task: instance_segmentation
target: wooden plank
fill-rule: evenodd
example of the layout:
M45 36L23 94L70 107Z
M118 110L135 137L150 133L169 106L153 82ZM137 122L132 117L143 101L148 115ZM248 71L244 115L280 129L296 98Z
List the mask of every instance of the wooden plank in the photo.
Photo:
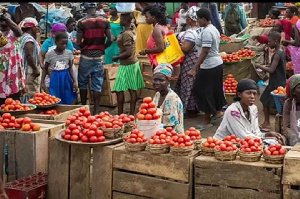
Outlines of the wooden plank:
M0 180L4 181L3 180L4 174L5 156L5 131L0 131Z
M150 177L143 175L128 173L120 171L113 171L113 190L125 193L154 198L170 198L170 199L174 198L187 199L189 195L189 185L187 184L170 181L154 177ZM175 171L177 170L172 170Z
M57 140L54 138L49 138L49 154L48 175L47 194L47 198L52 199L59 199L57 198L67 199L68 197L68 189L69 175L69 157L70 145Z
M246 188L256 189L273 190L279 190L281 185L281 164L276 165L268 164L261 160L260 162L243 162L238 159L234 161L219 161L212 157L200 156L195 159L195 183L200 184L221 185L226 186Z
M170 154L153 155L146 151L142 151L138 153L130 153L126 151L124 146L117 148L114 152L113 163L113 167L119 169L137 172L144 174L152 175L169 178L171 179L184 181L185 182L189 182L189 178L191 174L190 167L190 157L184 156L174 156ZM198 153L195 151L191 157L193 157Z
M40 124L42 129L43 128L49 129L48 132L48 137L52 137L56 135L55 134L65 128L65 120L64 122L62 121L47 120L33 119L32 122L35 123Z
M296 185L300 185L300 174L299 176L300 169L299 164L300 166L300 152L298 151L289 151L286 155L284 161L283 171L282 182L284 184Z
M264 191L258 191L250 189L244 189L227 187L215 186L195 185L195 199L230 199L234 198L243 199L281 199L281 194L262 192Z
M300 151L300 142L297 143L293 146L291 150L294 151Z
M49 153L49 136L48 132L55 129L56 128L51 128L53 129L43 131L35 134L35 138L34 142L35 142L34 146L35 162L35 173L40 172L48 173L48 169Z
M113 199L149 199L149 197L145 197L133 195L124 193L122 193L114 191L113 194Z
M121 65L119 64L108 64L110 65L106 65L104 66L105 74L105 79L110 79L108 80L114 79L116 78L119 66Z
M294 199L298 198L296 199L300 198L300 191L298 186L298 189L292 189L290 185L283 184L283 199Z
M8 171L9 173L7 175L7 182L9 182L17 179L16 166L16 159L15 144L15 140L16 132L14 131L7 131L5 137L5 142L8 148Z
M70 194L69 196L71 199L76 198L90 198L90 166L91 154L91 150L90 146L80 145L71 145L71 149L70 168Z
M16 164L17 178L17 179L20 178L33 174L36 172L35 167L36 163L35 158L36 153L35 152L35 138L36 132L35 134L29 133L23 133L19 131L16 132L15 143Z
M117 145L93 147L93 160L92 167L93 169L91 177L91 187L92 191L91 196L92 199L110 199L112 195L112 176L113 168L112 170L113 164L113 152L115 148L120 146L122 144L117 144Z
M100 105L109 106L116 106L117 104L117 98L115 93L111 93L110 95L102 96L100 98Z

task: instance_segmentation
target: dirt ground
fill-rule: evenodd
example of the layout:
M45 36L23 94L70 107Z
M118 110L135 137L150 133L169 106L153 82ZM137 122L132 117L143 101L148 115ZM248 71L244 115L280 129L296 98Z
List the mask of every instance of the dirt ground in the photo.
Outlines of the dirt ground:
M203 115L199 114L198 115L196 118L188 118L184 119L184 125L185 129L188 129L190 127L195 127L201 120ZM221 120L217 121L212 123L214 126L201 132L201 133L204 138L209 136L213 136L215 133L221 122ZM258 105L259 115L259 123L260 125L263 121L264 115L262 109L263 111L262 105L259 99L259 97L257 97L256 102L257 107ZM112 114L117 114L117 107L109 107L101 106L100 111L108 111ZM274 130L275 128L275 115L271 115L270 117L271 125L271 130ZM129 103L127 103L124 105L125 113L128 114L129 112ZM142 101L140 99L137 103L137 110ZM91 109L93 108L91 105Z

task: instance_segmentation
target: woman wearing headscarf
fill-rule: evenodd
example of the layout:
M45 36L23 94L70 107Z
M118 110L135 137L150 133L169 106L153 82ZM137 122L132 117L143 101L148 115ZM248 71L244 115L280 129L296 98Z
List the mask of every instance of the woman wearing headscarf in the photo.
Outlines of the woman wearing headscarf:
M192 90L195 78L189 77L188 72L192 69L196 62L198 58L198 54L197 50L195 46L195 42L199 31L200 31L197 21L197 16L196 11L199 10L199 7L193 6L187 11L187 24L190 28L184 32L180 33L178 37L180 41L181 46L181 50L185 53L185 57L183 62L180 66L181 70L176 86L175 90L181 99L183 103L184 111L187 114L191 116L196 116L197 112L198 112L194 95L192 94Z
M255 104L255 100L257 96L257 91L258 87L255 81L251 79L243 79L238 82L237 88L237 92L233 102L226 110L222 121L214 136L217 140L223 140L227 136L234 135L241 139L248 137L260 138L271 137L277 141L282 144L284 143L284 137L278 133L274 132L262 133L260 130L258 120L258 110Z
M147 48L140 51L139 54L142 55L148 55L149 61L153 68L154 66L155 68L154 60L156 57L156 55L164 51L165 48L164 37L169 31L168 26L167 27L168 22L166 18L164 9L158 6L154 5L151 5L144 8L143 13L144 13L146 17L146 23L151 24L155 27L154 28L148 39L147 44Z
M187 16L187 12L189 8L188 4L187 2L183 2L182 4L181 2L181 9L179 11L178 17L178 21L177 25L176 32L179 33L184 30L187 25L186 23L188 22L186 20Z
M20 100L21 92L24 92L26 82L25 77L22 57L21 52L19 39L22 35L22 31L18 25L12 20L12 16L7 12L4 12L0 17L0 30L1 32L0 37L6 38L7 42L3 43L3 41L1 38L0 57L0 104L4 104L6 98L12 98L16 100Z
M110 4L110 16L108 19L108 20L110 23L111 30L112 36L112 43L109 47L105 49L105 64L113 64L112 57L119 55L119 48L116 41L117 39L117 38L124 29L124 26L121 26L120 23L120 18L118 15L118 14L115 3L111 3L113 4ZM115 62L119 63L120 61L118 60Z
M225 27L225 35L230 36L234 34L237 34L246 28L248 24L246 14L244 8L238 5L240 4L236 3L230 3L226 6L225 11L224 17ZM235 16L237 16L237 18L232 18Z
M298 9L294 6L290 6L292 7L288 7L286 10L286 19L287 17L290 21L292 25L295 25L297 22L299 18L298 17Z
M39 54L40 64L42 69L44 68L44 64L45 56L47 52L56 48L55 40L54 40L56 33L61 32L66 32L66 25L62 23L55 23L57 24L53 24L51 30L51 37L45 40L42 45L41 47L40 56ZM72 52L74 52L74 47L71 40L69 39L68 40L67 47L66 49L70 50ZM47 84L46 87L49 88L49 85L50 81L48 75L46 77L45 83ZM75 66L73 66L73 67L75 71ZM76 74L78 73L73 73Z
M300 74L295 74L288 79L286 86L287 99L285 101L283 109L282 133L285 137L287 142L287 145L293 146L298 142L300 141L300 137L299 120L300 116L299 112L300 108Z
M153 100L157 107L162 110L161 123L166 127L171 127L178 133L184 133L184 128L183 121L184 123L183 113L184 115L183 105L178 95L170 88L169 84L169 80L172 75L173 67L169 64L160 64L154 69L153 80L153 86L156 92L155 96L154 96Z
M136 9L133 13L136 25L137 25L137 30L136 28L137 33L136 42L136 54L139 54L139 52L147 47L147 41L150 36L150 35L153 30L153 25L146 22L146 18L142 13L143 9L147 6L156 3L143 2L140 2L136 3Z
M38 29L38 23L36 19L29 17L23 20L19 25L21 28L23 32L23 34L21 38L21 47L22 55L24 66L25 76L27 81L26 82L27 91L26 93L22 98L22 103L27 103L27 100L33 97L35 93L40 92L41 72L40 64L39 61L38 56L40 52L40 47L37 41L36 41Z

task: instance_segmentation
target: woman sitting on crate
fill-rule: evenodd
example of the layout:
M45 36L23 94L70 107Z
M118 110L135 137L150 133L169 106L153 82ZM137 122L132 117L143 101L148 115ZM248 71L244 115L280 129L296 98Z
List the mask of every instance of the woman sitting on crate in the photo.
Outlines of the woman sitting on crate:
M287 98L285 101L283 109L282 133L285 137L286 139L287 145L293 146L298 142L300 141L300 135L299 122L300 114L299 116L300 104L300 74L295 74L288 79L286 86Z
M237 138L243 139L247 137L256 137L258 138L273 137L266 140L267 143L278 143L284 144L284 138L281 134L274 132L269 132L265 134L260 131L258 120L258 110L255 104L255 100L257 96L257 85L255 81L251 79L243 79L238 82L236 96L234 99L235 102L230 105L226 110L224 114L223 119L221 123L214 136L217 140L223 140L227 136L234 134Z
M183 105L178 95L171 89L169 84L169 80L172 75L173 69L172 65L168 64L160 64L154 69L153 80L153 86L156 92L155 96L154 96L153 100L158 108L162 109L161 123L166 127L171 127L178 133L184 133L184 126L183 124L184 120L183 115L184 111L183 109Z

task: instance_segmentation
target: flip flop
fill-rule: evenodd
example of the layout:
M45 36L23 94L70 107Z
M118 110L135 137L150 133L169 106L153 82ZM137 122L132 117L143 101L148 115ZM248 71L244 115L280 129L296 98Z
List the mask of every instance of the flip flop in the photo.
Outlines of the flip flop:
M200 129L198 130L203 131L212 127L213 127L213 124L209 124L207 125L196 125L196 129Z
M264 125L259 125L260 130L266 132L270 132L271 130L272 129L262 126Z
M218 121L223 119L223 116L219 117L213 117L215 116L211 117L211 122L213 122Z

